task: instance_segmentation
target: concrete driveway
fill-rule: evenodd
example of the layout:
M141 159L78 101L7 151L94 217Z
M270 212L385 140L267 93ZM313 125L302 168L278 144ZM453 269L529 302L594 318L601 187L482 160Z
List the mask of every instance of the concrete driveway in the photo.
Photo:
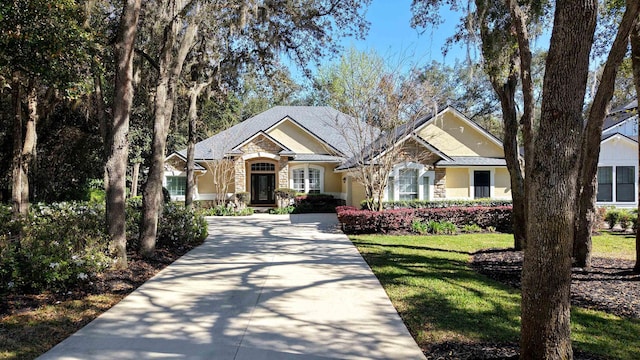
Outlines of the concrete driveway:
M405 327L380 284L348 238L337 229L335 214L308 215L255 215L248 217L215 217L209 219L209 236L204 244L179 259L91 323L43 355L41 359L233 359L237 360L286 359L419 359L425 358Z

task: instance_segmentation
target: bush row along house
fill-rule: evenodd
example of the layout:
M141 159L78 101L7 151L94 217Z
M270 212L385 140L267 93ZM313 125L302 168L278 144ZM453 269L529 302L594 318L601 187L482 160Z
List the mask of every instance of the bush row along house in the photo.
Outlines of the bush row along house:
M275 188L290 188L306 194L322 193L343 199L347 205L358 206L365 198L365 189L357 174L357 166L363 166L362 155L369 153L369 163L384 155L384 149L377 151L371 149L375 141L359 150L352 146L359 141L359 132L368 132L373 128L361 123L356 126L357 120L330 107L294 106L276 106L196 144L195 149L196 200L213 200L230 197L235 193L249 192L251 206L276 206ZM419 119L408 126L400 127L390 136L393 142L382 145L388 147L403 146L408 149L419 149L421 155L410 159L399 157L390 169L383 200L452 200L486 198L501 200L511 199L510 181L501 141L454 108L446 107L436 113ZM627 125L638 121L630 106L611 114L605 123L598 175L598 201L599 205L633 206L637 205L637 127ZM174 200L183 200L186 186L186 149L167 156L165 164L165 185ZM634 129L635 133L623 132L623 128Z

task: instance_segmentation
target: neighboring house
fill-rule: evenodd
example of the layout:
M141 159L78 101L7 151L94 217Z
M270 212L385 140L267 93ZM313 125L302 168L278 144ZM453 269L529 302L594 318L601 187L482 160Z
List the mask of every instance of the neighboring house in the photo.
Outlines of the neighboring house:
M598 176L597 205L602 206L631 207L637 207L638 171L638 127L637 100L625 106L615 110L605 119L598 165Z
M353 154L348 144L353 144L353 135L344 130L352 127L354 119L329 107L288 106L276 106L197 144L195 149L197 200L211 200L241 192L251 192L251 205L275 206L274 189L279 188L292 188L302 193L326 193L345 200L348 205L358 206L365 197L364 187L355 180L354 171L358 154ZM412 124L411 131L393 134L395 144L409 144L429 154L420 160L399 162L388 175L390 181L385 193L385 200L422 199L426 200L487 198L511 199L510 184L501 141L450 106L432 116L425 117ZM184 200L186 149L167 157L165 169L165 185L175 200ZM218 169L225 163L225 177ZM379 154L372 153L369 158L372 162ZM365 153L371 149L361 149Z

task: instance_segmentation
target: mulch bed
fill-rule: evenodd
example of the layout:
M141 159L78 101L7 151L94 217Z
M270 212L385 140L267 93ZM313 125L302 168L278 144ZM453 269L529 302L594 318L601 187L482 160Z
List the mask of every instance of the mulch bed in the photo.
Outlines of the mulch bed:
M640 275L632 273L634 262L628 260L601 258L594 258L590 271L579 268L573 268L572 279L571 298L572 304L585 308L600 310L623 317L634 318L640 318ZM425 354L428 360L506 360L519 358L519 347L517 343L504 343L500 344L486 343L467 344L454 342L433 345ZM488 250L474 254L472 261L472 267L478 272L500 282L516 288L521 288L520 276L522 265L522 252L510 250ZM574 360L603 360L604 358L579 351L574 351Z
M573 268L572 275L571 298L572 304L580 307L604 311L621 317L634 318L640 318L640 274L633 274L634 261L621 259L599 258L592 258L592 269ZM507 250L493 251L489 250L473 255L472 266L478 272L498 281L516 288L520 288L520 274L522 266L522 252Z

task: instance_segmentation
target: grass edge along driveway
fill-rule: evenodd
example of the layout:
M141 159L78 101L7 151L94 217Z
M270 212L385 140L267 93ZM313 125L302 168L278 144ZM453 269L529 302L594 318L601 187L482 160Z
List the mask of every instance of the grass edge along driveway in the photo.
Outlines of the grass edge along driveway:
M504 285L474 271L469 264L471 255L478 250L492 248L507 248L512 246L512 234L467 234L451 236L399 236L371 235L349 236L371 267L418 344L424 350L433 345L445 342L471 342L514 343L519 342L520 320L520 291ZM640 359L640 320L622 318L602 312L572 307L572 338L574 348L611 359ZM594 250L609 248L597 242L616 241L605 238L594 237Z

